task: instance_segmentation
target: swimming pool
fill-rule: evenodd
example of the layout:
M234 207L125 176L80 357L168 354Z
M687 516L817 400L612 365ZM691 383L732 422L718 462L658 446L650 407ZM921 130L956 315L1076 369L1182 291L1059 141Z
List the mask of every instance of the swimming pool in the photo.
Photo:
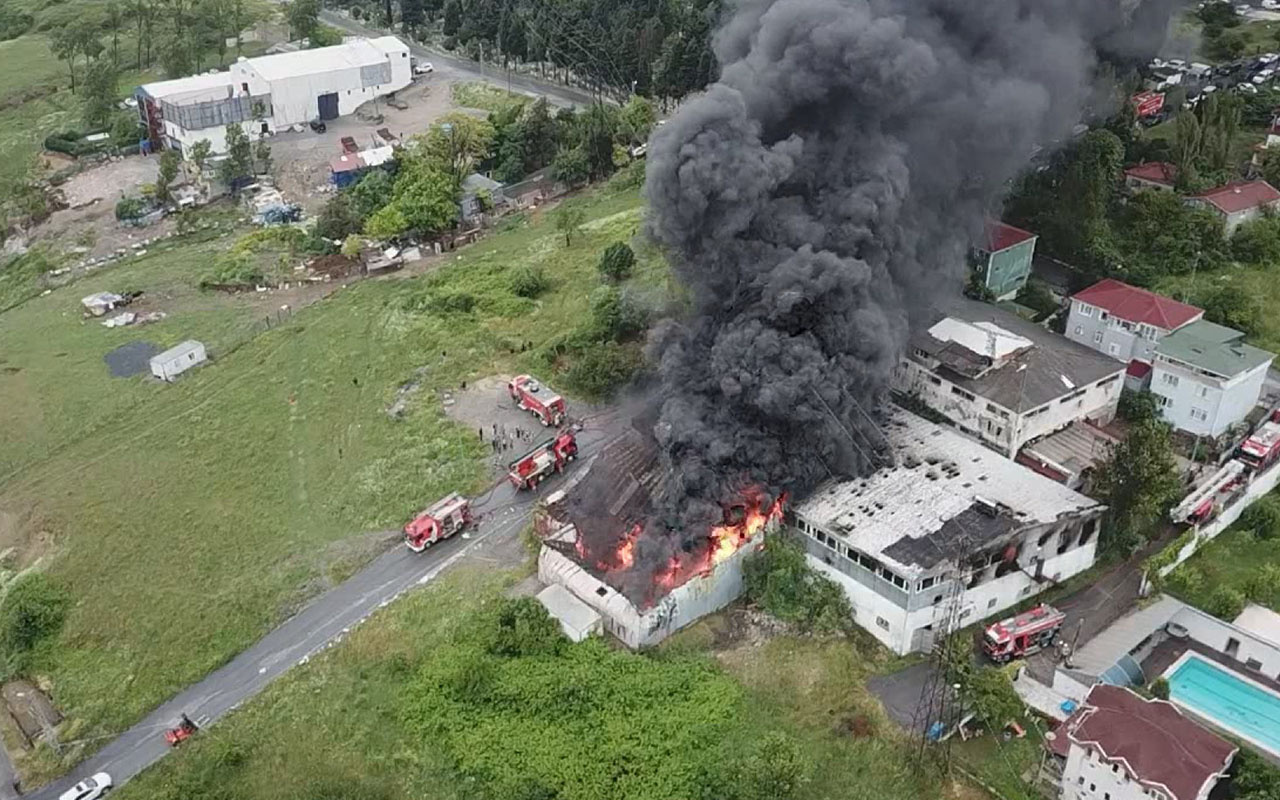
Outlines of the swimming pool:
M1170 699L1213 724L1244 739L1276 756L1280 756L1280 695L1190 652L1185 654L1164 674L1170 686Z

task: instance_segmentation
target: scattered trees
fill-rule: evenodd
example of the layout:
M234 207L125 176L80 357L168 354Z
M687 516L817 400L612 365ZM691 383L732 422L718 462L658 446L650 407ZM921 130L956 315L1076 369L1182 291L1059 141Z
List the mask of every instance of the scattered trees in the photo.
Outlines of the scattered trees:
M846 633L852 629L853 611L843 590L832 581L813 570L806 562L802 545L778 535L766 539L762 550L744 561L744 591L749 600L780 620L797 625L801 630L827 634Z
M292 0L285 6L285 16L289 27L291 40L310 39L320 25L319 20L320 4L319 0Z
M103 57L99 57L93 63L92 68L88 70L83 87L82 119L88 129L95 130L107 127L111 122L116 110L118 85L118 75L113 62Z
M1114 449L1111 456L1097 472L1096 485L1108 504L1107 536L1102 543L1113 552L1125 553L1140 544L1156 529L1170 505L1178 497L1180 485L1173 456L1168 425L1158 420L1150 419L1132 423L1126 436Z
M556 230L564 236L566 247L572 246L572 236L577 233L585 220L585 211L579 205L566 202L553 212Z

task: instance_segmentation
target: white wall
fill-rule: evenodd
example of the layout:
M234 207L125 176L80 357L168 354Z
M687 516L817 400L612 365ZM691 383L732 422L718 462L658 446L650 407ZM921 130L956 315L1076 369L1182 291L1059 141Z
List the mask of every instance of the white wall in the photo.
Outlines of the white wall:
M1164 336L1170 335L1168 330L1152 326L1142 325L1116 317L1100 307L1092 306L1077 300L1072 300L1065 331L1067 338L1127 364L1130 360L1137 359L1148 363L1153 360L1156 343Z
M1241 421L1256 404L1262 390L1270 361L1228 380L1222 380L1198 373L1187 367L1158 357L1153 364L1151 391L1162 399L1162 416L1177 428L1196 435L1216 437L1227 431L1232 425ZM1199 412L1204 412L1204 419L1199 419Z
M1062 800L1150 800L1145 794L1146 786L1131 779L1126 769L1101 761L1095 749L1090 757L1085 748L1073 742L1070 747L1063 775L1062 790Z
M1084 394L1065 403L1059 397L1018 417L1010 410L977 395L971 400L954 392L952 383L930 371L927 366L905 357L894 372L894 385L897 390L917 396L927 406L943 415L967 432L1011 458L1027 442L1064 428L1074 421L1087 419L1105 424L1114 418L1123 385L1123 366L1118 364L1115 373L1088 386ZM1063 396L1070 394L1064 389Z
M1227 646L1230 640L1237 642L1237 648L1231 657L1239 661L1241 674L1248 675L1250 671L1245 665L1251 658L1260 665L1257 669L1261 674L1275 680L1280 680L1280 648L1228 623L1193 607L1189 606L1178 611L1171 621L1186 628L1190 638L1221 653L1227 654Z
M337 93L339 115L344 116L354 113L358 106L377 97L402 89L411 83L411 74L407 47L404 51L387 53L391 69L391 83L361 87L360 68L347 66L331 70L288 77L267 81L254 70L251 59L231 65L237 92L241 91L243 83L248 83L252 95L270 93L272 104L272 124L276 130L307 123L319 116L318 96L331 93Z

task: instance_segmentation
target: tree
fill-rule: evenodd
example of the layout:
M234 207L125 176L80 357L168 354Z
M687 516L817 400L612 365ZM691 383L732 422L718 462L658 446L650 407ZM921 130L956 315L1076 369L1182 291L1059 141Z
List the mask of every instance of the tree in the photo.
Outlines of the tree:
M1238 228L1230 240L1232 254L1236 260L1246 263L1270 267L1280 262L1280 219L1273 216L1268 216L1245 223Z
M326 239L340 241L360 232L364 221L355 211L349 193L339 192L327 201L317 217L314 226L316 234Z
M434 233L448 228L457 222L460 212L457 201L457 190L450 177L439 170L423 169L412 175L403 175L396 183L395 199L392 204L402 215L409 229L424 234Z
M597 179L608 176L615 169L614 160L614 142L618 127L616 112L602 103L595 103L582 116L581 145L586 156L590 178Z
M1160 522L1171 503L1178 498L1181 487L1173 456L1169 429L1162 421L1152 419L1131 424L1125 438L1114 448L1111 456L1097 472L1097 486L1109 505L1106 546L1116 552L1125 552L1144 540Z
M1252 532L1256 538L1266 540L1280 536L1280 497L1269 493L1245 508L1240 517L1238 525L1242 529Z
M578 349L572 356L569 369L564 373L564 382L571 388L593 399L605 399L628 382L643 364L639 349L633 346L624 346L612 341L592 343Z
M631 275L635 260L634 253L628 244L621 242L614 242L604 252L597 267L603 277L618 282L626 280Z
M578 147L562 149L555 157L552 167L553 177L558 181L571 185L583 183L590 177L590 167L585 151Z
M238 123L227 124L225 133L228 153L226 159L220 164L220 176L224 183L231 184L238 179L251 175L253 170L252 145L241 127Z
M646 98L638 96L632 96L620 112L620 129L633 145L646 141L656 119L656 115L652 103Z
M290 31L291 40L310 39L319 25L320 0L293 0L285 6L285 15Z
M358 257L363 246L363 242L357 233L352 232L343 241L340 250L341 255L353 259Z
M71 604L69 593L64 588L42 573L28 573L15 581L9 589L0 608L0 648L11 656L21 656L33 648L41 641L55 635L60 631Z
M557 143L556 137L557 127L551 116L549 104L545 97L539 97L534 103L528 106L521 127L521 140L524 163L523 174L528 174L551 164L556 155Z
M161 155L159 161L159 168L155 185L155 194L157 199L163 202L171 198L170 186L178 173L180 165L180 157L177 151L172 149L167 149Z
M1184 189L1194 185L1197 169L1197 162L1200 156L1203 144L1203 132L1199 117L1191 111L1183 111L1176 116L1174 124L1174 140L1173 151L1174 163L1177 168L1177 181L1179 189Z
M67 63L70 79L70 88L73 94L76 92L75 65L78 56L84 56L86 60L96 58L104 49L97 37L97 33L93 20L82 15L76 21L58 29L52 37L51 48L56 56Z
M350 198L351 210L356 218L364 220L388 203L393 194L395 181L389 172L382 170L374 170L367 173L353 186L343 193Z
M82 118L87 128L96 130L107 127L114 117L118 96L118 74L112 62L105 58L98 58L93 63L92 68L88 70L83 87L83 97Z
M393 205L389 205L372 214L364 223L364 233L374 239L385 240L395 238L408 230L409 226L408 222L402 212Z
M1170 688L1168 681L1165 677L1161 676L1151 682L1149 686L1149 690L1154 697L1163 700L1169 700Z
M1215 290L1201 302L1207 319L1216 323L1240 330L1250 335L1259 334L1263 321L1263 311L1261 306L1253 295L1239 286L1225 285Z
M269 174L272 166L271 149L265 138L260 138L257 143L254 155L258 174Z
M462 7L459 0L446 0L443 11L443 19L442 32L444 36L451 37L456 36L461 26L462 16Z
M1232 800L1280 800L1280 769L1247 747L1242 747L1237 753L1231 768L1232 776L1230 787Z
M198 177L202 179L212 148L209 139L200 139L193 144L189 149L187 153L187 160L191 165Z
M1122 392L1118 405L1118 414L1129 423L1152 420L1159 420L1161 415L1155 394L1144 391L1126 391Z
M593 292L590 299L591 314L595 333L599 338L621 342L634 338L646 329L648 322L648 312L625 293L614 286L601 286Z
M1002 667L984 667L971 670L962 684L962 690L971 704L974 712L990 731L998 734L1008 722L1013 721L1025 713L1025 707L1015 691L1008 670Z
M410 33L427 22L427 5L426 0L400 0L401 22L402 32Z
M528 298L534 298L546 291L550 286L550 282L544 271L539 267L521 266L513 273L511 279L511 291L518 296Z
M580 207L574 204L565 203L553 212L556 230L564 235L566 248L572 245L572 236L578 232L586 217L585 211Z
M1203 606L1204 611L1226 621L1231 621L1238 617L1243 610L1246 603L1246 597L1237 589L1230 586L1222 585L1214 589L1209 596Z
M843 591L830 580L809 566L802 547L794 541L777 535L765 539L763 550L748 557L743 566L744 592L748 600L778 619L795 625L804 631L827 634L846 633L852 629L853 611Z
M463 179L473 171L474 164L488 157L495 135L494 127L486 120L481 120L460 112L453 112L442 117L440 122L431 127L420 142L426 159L435 167L440 169L452 179L455 187L460 187Z

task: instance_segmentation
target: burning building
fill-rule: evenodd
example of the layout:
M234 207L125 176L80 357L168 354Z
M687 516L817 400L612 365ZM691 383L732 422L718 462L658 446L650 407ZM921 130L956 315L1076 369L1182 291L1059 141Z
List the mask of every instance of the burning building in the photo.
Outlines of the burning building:
M632 649L652 645L696 620L729 604L742 593L742 561L762 545L765 535L779 526L782 516L782 498L768 500L762 493L745 489L739 501L724 509L722 522L699 532L685 531L679 538L685 544L657 560L644 557L642 535L653 522L655 499L661 492L665 476L654 440L639 431L631 431L606 448L567 487L549 496L534 523L544 542L538 561L539 578L547 585L558 585L602 616L604 628Z
M1095 559L1099 519L1105 506L1001 456L968 437L897 408L890 413L884 431L896 455L896 462L859 479L827 482L793 510L793 525L803 536L810 563L841 586L853 604L857 623L898 654L927 650L933 643L933 630L976 622L1090 567Z

